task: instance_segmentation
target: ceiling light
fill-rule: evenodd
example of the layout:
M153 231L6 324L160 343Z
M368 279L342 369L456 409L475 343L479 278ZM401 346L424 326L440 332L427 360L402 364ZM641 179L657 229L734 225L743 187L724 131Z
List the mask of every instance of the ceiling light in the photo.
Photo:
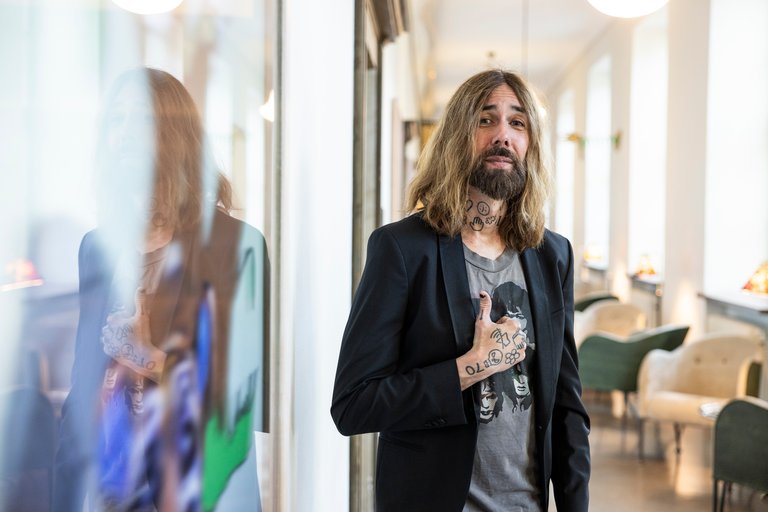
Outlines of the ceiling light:
M647 15L663 7L669 0L587 0L594 8L603 13L610 16L624 18L633 18Z
M181 4L183 0L112 0L116 5L130 12L138 14L159 14L173 10Z

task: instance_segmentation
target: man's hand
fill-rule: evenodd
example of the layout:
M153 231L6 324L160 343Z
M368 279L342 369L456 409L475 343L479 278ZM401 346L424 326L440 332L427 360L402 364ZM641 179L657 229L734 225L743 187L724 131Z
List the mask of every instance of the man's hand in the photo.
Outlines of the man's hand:
M129 316L126 312L121 310L108 315L105 325L102 329L101 341L103 345L104 352L118 362L130 368L141 375L158 383L166 358L166 354L151 343L149 313L146 306L146 293L141 287L136 291L135 300L135 312L133 316Z
M490 315L492 306L491 299L487 292L480 291L480 311L475 323L475 329L472 349L456 360L462 391L493 374L504 371L525 359L525 337L517 320L504 316L497 322L491 322Z

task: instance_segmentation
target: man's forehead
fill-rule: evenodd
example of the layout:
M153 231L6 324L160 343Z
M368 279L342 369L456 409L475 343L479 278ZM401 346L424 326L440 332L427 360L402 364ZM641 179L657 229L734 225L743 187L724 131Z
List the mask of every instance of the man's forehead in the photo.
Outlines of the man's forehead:
M515 92L508 85L504 84L495 88L488 97L484 103L482 109L483 111L504 109L525 113L525 111L520 102Z

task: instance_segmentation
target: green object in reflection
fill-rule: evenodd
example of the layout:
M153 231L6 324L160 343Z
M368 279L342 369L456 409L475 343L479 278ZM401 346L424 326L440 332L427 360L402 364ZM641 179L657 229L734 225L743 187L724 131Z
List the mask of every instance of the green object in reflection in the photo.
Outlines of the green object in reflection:
M204 511L214 511L216 504L224 491L233 472L247 459L251 444L251 439L253 408L250 406L239 414L232 434L221 428L224 424L220 422L218 414L214 415L208 422L205 429L203 484L202 500Z

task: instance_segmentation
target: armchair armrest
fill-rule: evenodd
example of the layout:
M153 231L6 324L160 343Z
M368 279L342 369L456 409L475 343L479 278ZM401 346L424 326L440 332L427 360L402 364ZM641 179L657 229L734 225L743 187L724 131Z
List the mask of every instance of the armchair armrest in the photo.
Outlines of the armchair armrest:
M677 363L678 357L678 353L657 349L651 351L646 355L641 364L638 376L638 410L640 418L646 416L646 406L648 397L662 390L671 390L675 389Z

